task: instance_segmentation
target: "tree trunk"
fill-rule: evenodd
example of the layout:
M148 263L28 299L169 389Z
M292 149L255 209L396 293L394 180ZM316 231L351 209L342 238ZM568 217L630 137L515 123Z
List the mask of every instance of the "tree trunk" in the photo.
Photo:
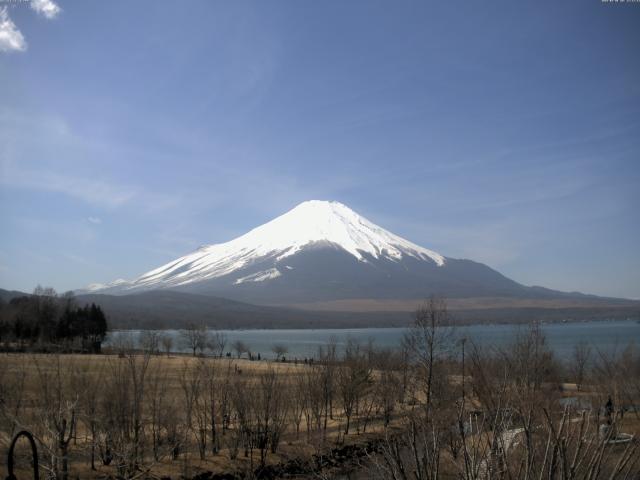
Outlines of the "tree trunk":
M95 465L95 427L92 422L91 429L91 454L90 458L91 464L91 470L94 471L96 470Z

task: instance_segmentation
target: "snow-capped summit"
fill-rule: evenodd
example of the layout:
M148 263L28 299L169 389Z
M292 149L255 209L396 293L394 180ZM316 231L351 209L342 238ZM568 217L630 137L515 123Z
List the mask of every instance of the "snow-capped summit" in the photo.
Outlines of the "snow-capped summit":
M249 258L279 252L278 259L293 255L306 246L315 242L328 242L340 247L361 261L366 253L376 258L382 255L394 258L401 258L402 254L431 259L441 266L444 262L444 257L401 238L374 224L339 202L312 200L304 202L277 218L252 230L243 236L226 243L202 247L199 251L205 253L208 261L215 263L217 259L242 252L243 261L248 260L243 253L251 253Z
M93 284L86 290L96 293L125 294L141 291L172 288L195 293L210 294L259 303L284 303L332 298L358 298L423 296L430 293L454 292L462 295L485 286L477 285L479 279L508 289L516 284L485 266L468 261L448 258L396 235L373 223L339 202L313 200L304 202L282 215L226 243L202 246L193 252L148 272L129 282L120 280L106 285Z
M445 257L402 238L376 225L339 202L312 200L301 203L286 213L269 222L262 225L235 239L225 243L203 246L191 253L144 274L132 282L119 280L106 285L92 284L86 289L92 291L122 289L126 290L171 287L179 286L228 275L257 263L266 257L272 258L275 264L309 247L325 244L344 250L358 260L366 262L367 257L399 260L406 256L433 262L440 267L445 263ZM234 285L249 281L264 281L279 277L282 273L276 267L235 279Z
M339 246L360 260L364 259L363 254L368 254L376 258L383 256L399 259L404 255L431 260L441 266L445 260L442 255L414 244L374 224L340 202L311 200L302 203L280 217L253 230L241 238L251 242L260 238L266 238L275 249L292 247L285 256L292 254L312 242L329 242Z

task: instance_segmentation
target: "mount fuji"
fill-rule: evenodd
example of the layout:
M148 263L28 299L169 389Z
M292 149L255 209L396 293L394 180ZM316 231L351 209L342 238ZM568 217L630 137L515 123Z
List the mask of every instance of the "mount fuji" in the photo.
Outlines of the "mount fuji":
M473 261L449 258L400 237L371 222L341 203L313 200L301 203L286 213L229 242L203 246L195 251L148 272L131 281L119 280L106 285L94 284L80 292L86 294L126 295L157 290L167 290L213 296L264 305L316 305L320 303L366 299L375 301L425 298L430 295L440 295L452 298L484 297L550 299L573 295L537 287L528 287L511 280L487 266Z

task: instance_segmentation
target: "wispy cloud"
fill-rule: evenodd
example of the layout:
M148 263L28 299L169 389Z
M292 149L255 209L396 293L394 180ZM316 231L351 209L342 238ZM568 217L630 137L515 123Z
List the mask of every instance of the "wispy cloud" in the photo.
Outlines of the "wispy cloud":
M125 205L133 205L137 208L144 211L158 211L175 206L179 201L178 197L168 194L154 192L139 186L113 183L105 180L98 180L71 174L61 174L43 170L22 170L12 169L6 171L4 176L0 177L0 184L13 188L25 188L62 194L78 199L92 205L111 209L121 207Z
M58 16L61 10L61 9L56 3L51 0L31 0L31 8L39 14L42 15L48 19L52 19Z
M127 206L144 213L163 212L182 203L182 192L144 185L122 179L119 171L95 159L101 155L102 146L94 141L77 135L63 118L44 116L0 108L0 187L48 192L65 195L96 207L111 209Z
M15 51L22 51L26 50L27 46L26 40L9 16L7 7L0 7L0 51L6 52Z
M104 268L104 266L98 263L91 259L88 259L80 255L72 253L66 252L62 252L61 255L64 259L72 262L77 264L89 267L97 267Z
M0 52L21 52L27 50L27 43L23 34L10 17L7 6L0 7ZM29 4L32 9L38 14L50 20L55 18L61 13L61 8L53 0L31 0Z
M13 172L8 177L6 182L8 186L20 187L66 194L70 196L84 201L90 204L111 208L122 206L135 196L134 189L124 186L117 186L103 181L73 176L68 176L46 171L33 171L23 170Z
M102 221L99 217L91 216L87 219L90 223L98 225L102 223Z

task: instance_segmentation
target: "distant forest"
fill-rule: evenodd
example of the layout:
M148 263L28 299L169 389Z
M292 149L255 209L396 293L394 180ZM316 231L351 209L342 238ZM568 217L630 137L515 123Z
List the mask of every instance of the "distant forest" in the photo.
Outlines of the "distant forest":
M93 303L80 306L71 292L60 295L53 289L37 286L32 295L17 296L7 301L0 299L0 344L4 350L30 351L47 351L51 350L96 353L100 351L108 329L106 316L100 306Z

